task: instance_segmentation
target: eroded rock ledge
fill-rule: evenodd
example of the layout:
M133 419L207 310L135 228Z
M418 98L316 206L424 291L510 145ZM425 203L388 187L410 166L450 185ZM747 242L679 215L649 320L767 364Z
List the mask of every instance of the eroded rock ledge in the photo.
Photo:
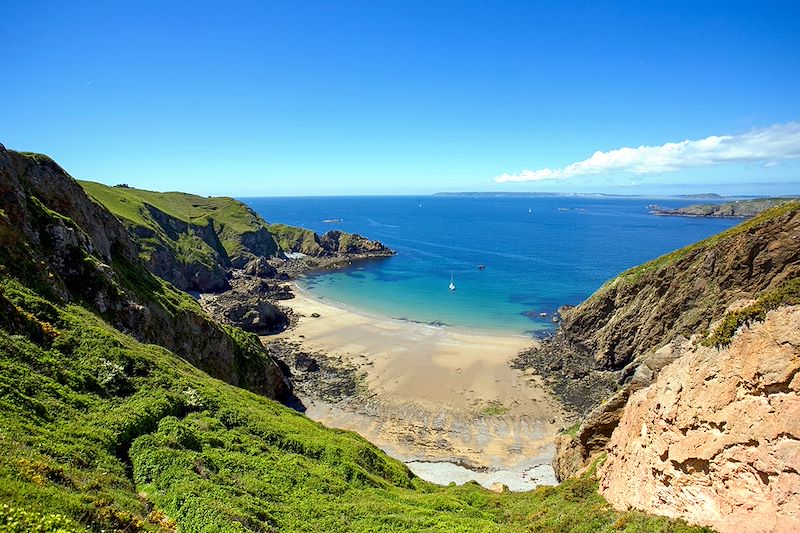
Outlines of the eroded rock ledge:
M800 305L770 311L765 321L741 330L727 349L696 346L662 370L650 387L631 394L621 420L608 445L608 459L599 472L601 493L618 509L633 508L712 526L722 532L800 531Z

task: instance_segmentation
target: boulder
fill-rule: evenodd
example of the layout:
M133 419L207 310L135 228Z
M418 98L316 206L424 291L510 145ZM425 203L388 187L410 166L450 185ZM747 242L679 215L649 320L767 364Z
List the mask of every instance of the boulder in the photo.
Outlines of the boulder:
M277 269L269 263L267 259L263 257L259 257L248 262L243 269L245 274L250 276L267 279L275 278L277 274Z
M295 360L295 368L301 371L306 372L316 372L320 370L320 367L316 359L305 354L299 354Z
M253 298L242 298L244 299L232 302L223 310L223 314L229 323L239 327L246 331L262 335L275 333L288 327L289 321L285 313L269 302Z

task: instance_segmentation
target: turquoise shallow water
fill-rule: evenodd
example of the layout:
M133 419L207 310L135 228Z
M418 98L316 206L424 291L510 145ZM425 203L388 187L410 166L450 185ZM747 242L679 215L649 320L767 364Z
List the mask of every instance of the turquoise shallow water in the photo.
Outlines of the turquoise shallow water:
M552 329L551 315L561 304L575 305L595 292L606 280L631 267L735 225L737 220L653 216L647 213L647 205L653 203L669 206L690 205L691 201L642 198L520 197L420 197L247 198L243 200L268 221L303 226L322 232L332 229L356 232L381 241L399 252L394 257L357 263L342 271L309 277L300 284L315 296L373 314L428 323L438 323L476 330L520 334L535 334ZM448 290L451 272L458 289ZM340 219L339 223L323 222Z

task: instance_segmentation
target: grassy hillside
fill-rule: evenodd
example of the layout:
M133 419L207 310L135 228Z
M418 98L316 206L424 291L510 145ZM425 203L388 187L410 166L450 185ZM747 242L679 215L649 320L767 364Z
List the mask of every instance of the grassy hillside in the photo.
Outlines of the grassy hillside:
M0 193L3 211L0 215L0 279L14 278L33 289L42 297L52 302L81 302L83 306L99 313L110 323L141 340L166 347L205 372L238 386L272 397L278 397L286 391L284 377L276 363L256 338L237 329L221 325L210 318L193 298L152 274L142 264L126 227L104 208L89 198L81 187L57 165L47 158L38 158L3 150L0 146ZM0 321L0 330L6 325Z
M82 181L81 185L88 194L110 211L128 227L138 246L140 255L152 272L184 290L206 292L227 289L226 269L232 266L241 268L253 258L274 256L279 251L265 221L244 204L231 198L219 197L208 198L177 192L162 193L135 189L124 186L111 187L97 183Z
M0 436L0 501L42 522L49 520L70 529L89 524L94 530L242 531L691 531L686 525L636 513L617 514L597 495L595 482L588 477L525 494L494 494L473 484L462 487L438 487L417 479L403 466L353 433L328 429L272 401L212 379L159 346L142 344L114 329L97 316L78 305L55 306L13 280L5 279L0 285L0 408L3 424ZM3 526L7 508L0 509L0 531L15 531ZM46 518L55 512L66 519Z
M238 236L267 227L265 222L248 207L239 201L228 197L205 197L179 192L156 192L124 187L111 187L97 183L78 180L82 187L92 196L118 217L157 231L158 226L145 208L146 203L173 218L194 225L204 227L212 222L217 226L219 238L228 255L233 255L239 251L241 246Z
M240 268L253 258L274 256L280 252L300 252L313 257L333 257L343 254L385 256L394 253L382 244L357 235L333 230L321 236L311 230L280 224L269 224L244 204L232 198L199 196L175 192L162 193L135 189L124 186L112 187L93 182L81 181L81 185L88 194L127 225L139 246L140 254L150 271L186 291L215 292L227 288L226 269L230 267Z

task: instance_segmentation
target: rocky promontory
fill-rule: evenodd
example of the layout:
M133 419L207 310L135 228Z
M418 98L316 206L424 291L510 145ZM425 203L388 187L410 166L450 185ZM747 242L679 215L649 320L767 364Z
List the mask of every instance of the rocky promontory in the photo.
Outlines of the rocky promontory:
M81 185L93 199L114 214L129 230L138 250L139 255L150 271L182 290L200 292L217 292L228 288L227 271L232 268L240 268L257 257L273 257L280 253L265 221L244 204L232 198L220 197L205 197L177 192L156 192L137 189L124 185L112 187L93 182L81 181Z
M281 272L293 277L315 269L339 267L353 260L394 255L393 251L379 242L370 240L360 235L337 231L330 231L321 236L311 230L279 224L269 224L244 203L229 197L205 197L179 192L158 192L136 189L124 184L113 187L81 180L81 185L93 199L114 214L129 231L141 258L151 272L182 290L203 293L218 293L229 289L232 271L244 269L255 260L272 260L273 267L283 267Z
M373 257L384 257L394 255L395 252L380 242L371 240L358 234L344 232L337 230L332 230L320 235L312 230L280 224L271 224L269 228L280 248L286 254L301 254L308 257L319 258L355 259Z
M771 208L794 199L787 197L785 198L763 198L740 200L715 204L699 204L677 208L669 208L651 204L648 209L651 214L662 216L677 216L723 218L747 218L755 216Z

